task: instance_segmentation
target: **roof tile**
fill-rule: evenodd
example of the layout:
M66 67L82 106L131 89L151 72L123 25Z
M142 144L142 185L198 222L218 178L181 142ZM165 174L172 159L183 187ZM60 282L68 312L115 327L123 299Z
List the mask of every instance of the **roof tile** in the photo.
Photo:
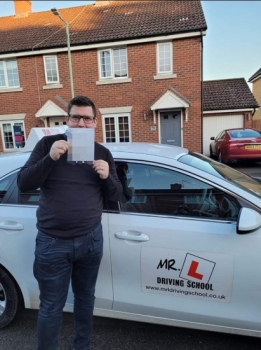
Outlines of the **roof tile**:
M250 108L258 108L259 106L252 93L245 79L243 78L238 78L234 79L203 81L203 110L206 111L239 109Z
M70 36L71 46L76 45L137 38L186 32L198 30L206 30L207 27L201 4L199 0L170 0L131 1L125 0L123 1L113 1L105 6L96 6L92 4L82 6L63 9L59 9L59 13L70 25ZM67 46L66 45L65 27L62 21L50 11L30 13L27 17L20 17L18 18L14 16L0 17L0 53L16 52L37 49Z

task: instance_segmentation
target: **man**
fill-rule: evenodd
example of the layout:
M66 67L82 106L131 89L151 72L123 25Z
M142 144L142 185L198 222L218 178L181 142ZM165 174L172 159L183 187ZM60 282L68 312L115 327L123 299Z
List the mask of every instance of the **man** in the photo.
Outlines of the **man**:
M92 165L84 163L77 163L73 164L67 161L68 142L65 134L46 136L37 143L29 159L18 174L18 186L22 192L41 188L41 193L37 215L37 223L38 233L36 239L36 243L34 267L34 275L38 282L40 291L40 308L38 314L37 330L38 334L38 350L53 350L57 349L63 309L66 301L70 280L71 280L74 297L74 310L75 328L73 349L78 350L90 350L90 337L92 325L95 286L103 250L103 242L101 220L104 198L115 202L121 198L122 186L117 176L114 162L111 153L102 145L95 143L95 159ZM78 96L72 99L68 106L68 116L66 116L66 122L69 128L95 128L97 124L96 109L94 104L88 97Z

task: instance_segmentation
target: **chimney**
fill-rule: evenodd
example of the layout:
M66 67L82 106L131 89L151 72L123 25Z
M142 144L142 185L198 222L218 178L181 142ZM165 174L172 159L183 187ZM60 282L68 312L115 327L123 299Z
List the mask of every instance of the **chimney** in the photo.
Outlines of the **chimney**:
M96 0L95 2L95 6L101 6L110 5L108 4L112 1L110 0L106 0L108 1L102 0Z
M31 1L15 0L14 1L15 13L15 17L24 17L29 15L32 11L32 3Z

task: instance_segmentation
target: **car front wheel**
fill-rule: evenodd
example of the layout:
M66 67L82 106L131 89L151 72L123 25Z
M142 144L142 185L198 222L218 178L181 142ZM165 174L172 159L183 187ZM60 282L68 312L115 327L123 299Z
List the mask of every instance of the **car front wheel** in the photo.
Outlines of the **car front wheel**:
M19 309L20 301L20 293L17 286L15 282L12 278L5 270L0 267L0 329L8 325L15 317Z

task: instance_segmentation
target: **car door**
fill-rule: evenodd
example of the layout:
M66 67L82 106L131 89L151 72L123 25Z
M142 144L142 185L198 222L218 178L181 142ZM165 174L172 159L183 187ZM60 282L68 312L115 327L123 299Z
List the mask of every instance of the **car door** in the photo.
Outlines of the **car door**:
M2 225L0 228L0 238L1 242L0 249L0 263L11 273L18 283L24 295L26 307L33 308L37 308L39 303L39 291L37 282L33 275L33 267L35 244L35 240L37 232L36 223L36 212L40 194L39 190L23 193L19 191L15 179L11 189L9 195L5 202L0 204L0 220ZM105 211L102 217L102 221L104 236L104 254L99 273L96 289L96 299L95 306L101 308L112 309L112 285L108 236L108 215ZM65 311L73 311L73 294L70 286Z
M112 264L114 299L113 310L121 312L177 320L181 322L196 322L222 326L243 327L247 321L256 329L260 330L259 294L260 284L252 267L260 265L260 232L243 235L237 235L237 220L242 204L241 200L208 182L161 165L138 162L128 162L128 182L133 192L132 198L126 201L126 197L121 200L121 210L117 213L109 213L109 229Z

